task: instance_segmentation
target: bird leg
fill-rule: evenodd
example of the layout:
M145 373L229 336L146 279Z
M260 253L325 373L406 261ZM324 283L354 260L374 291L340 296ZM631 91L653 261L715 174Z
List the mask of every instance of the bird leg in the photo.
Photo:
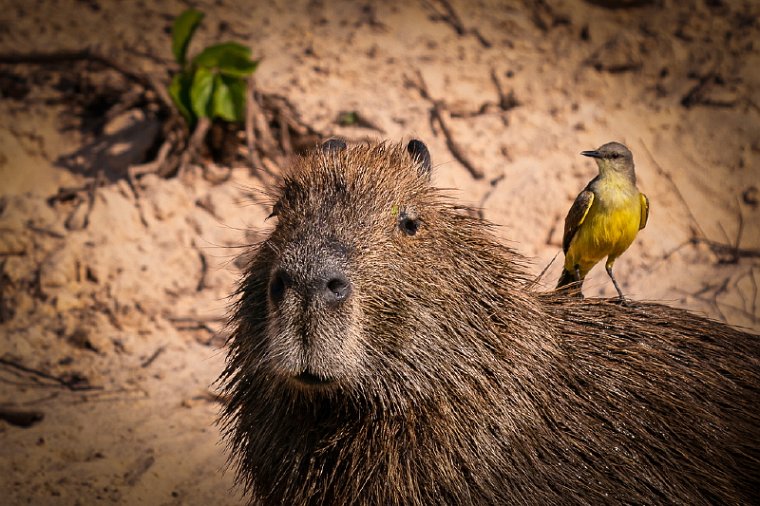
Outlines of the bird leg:
M612 264L608 262L606 265L606 270L614 285L614 286L618 293L620 302L624 305L627 305L627 301L624 296L613 274L612 269Z
M579 298L583 299L582 286L583 281L581 277L580 271L580 267L577 263L574 267L574 281L571 286L572 286L571 293L578 296Z

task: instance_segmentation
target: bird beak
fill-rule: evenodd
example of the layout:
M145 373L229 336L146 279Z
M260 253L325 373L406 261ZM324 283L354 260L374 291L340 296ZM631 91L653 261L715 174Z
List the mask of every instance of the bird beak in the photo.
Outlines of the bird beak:
M582 150L581 155L589 157L598 158L602 158L602 154L595 150L591 150L589 151L583 151Z

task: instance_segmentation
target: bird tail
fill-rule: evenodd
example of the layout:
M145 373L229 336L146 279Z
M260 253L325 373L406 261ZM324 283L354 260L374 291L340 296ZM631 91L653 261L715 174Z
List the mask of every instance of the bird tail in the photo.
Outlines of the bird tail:
M574 273L563 268L562 273L559 279L556 289L559 291L565 292L572 295L580 295L583 281L581 278L579 281Z

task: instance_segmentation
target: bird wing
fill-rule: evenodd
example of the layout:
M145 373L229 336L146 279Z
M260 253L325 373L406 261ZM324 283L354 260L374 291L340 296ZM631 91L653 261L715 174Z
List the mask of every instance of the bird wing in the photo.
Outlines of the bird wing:
M640 192L640 200L641 208L640 223L639 230L643 229L646 225L648 220L649 214L649 200L646 195Z
M563 242L563 251L567 253L573 238L581 225L582 225L594 201L594 193L590 190L583 190L576 198L565 219Z

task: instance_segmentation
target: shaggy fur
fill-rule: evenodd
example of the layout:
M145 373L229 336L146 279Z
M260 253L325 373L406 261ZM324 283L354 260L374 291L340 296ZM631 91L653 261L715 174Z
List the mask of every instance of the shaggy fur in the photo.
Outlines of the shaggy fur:
M401 146L380 145L317 151L296 163L276 197L277 224L270 237L259 245L243 281L235 310L227 367L221 379L231 400L225 409L226 436L241 481L254 503L301 505L311 504L404 505L465 504L757 504L760 487L759 417L760 401L760 339L685 311L657 304L633 303L628 308L606 300L578 300L559 294L531 293L520 256L494 239L489 225L468 215L429 185L423 152L416 145L414 158ZM312 281L325 272L344 274L352 289L345 299L331 305L314 294ZM282 294L272 286L277 275L288 281Z

